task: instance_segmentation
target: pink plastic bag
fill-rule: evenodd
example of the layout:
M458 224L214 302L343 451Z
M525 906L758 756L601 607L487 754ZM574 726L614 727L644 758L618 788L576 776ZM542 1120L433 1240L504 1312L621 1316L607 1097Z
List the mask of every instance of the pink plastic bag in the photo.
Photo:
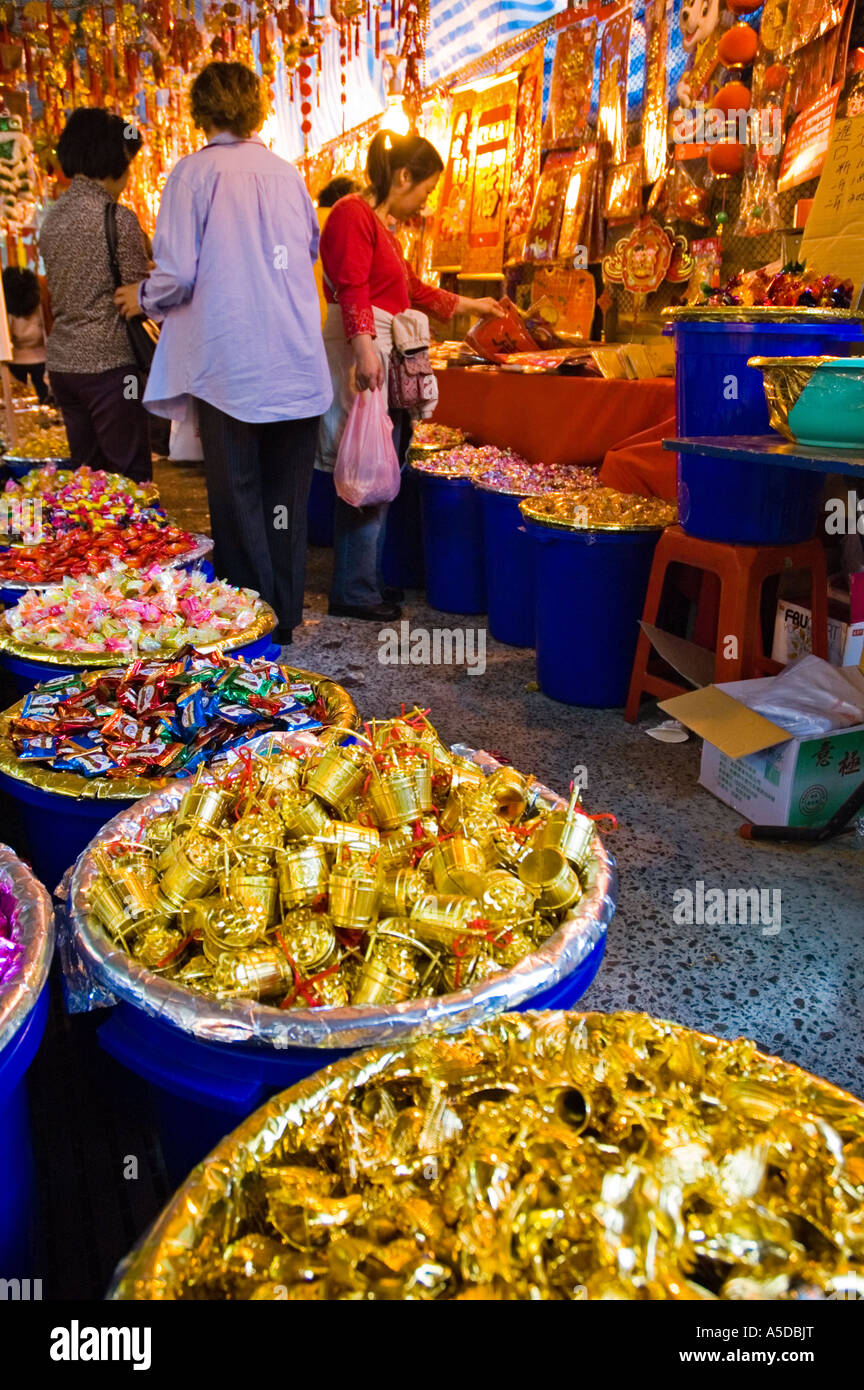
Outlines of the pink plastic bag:
M358 507L393 501L400 487L400 473L398 459L393 441L392 422L385 405L382 391L377 389L360 391L355 395L338 450L334 473L334 483L338 496L349 505Z

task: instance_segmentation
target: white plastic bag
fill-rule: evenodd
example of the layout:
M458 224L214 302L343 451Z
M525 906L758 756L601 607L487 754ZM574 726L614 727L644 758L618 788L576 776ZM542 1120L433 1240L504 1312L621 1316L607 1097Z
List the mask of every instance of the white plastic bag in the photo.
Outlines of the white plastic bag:
M194 415L183 421L172 420L170 430L169 458L171 461L198 462L203 461L203 453L197 421Z
M359 507L393 501L400 490L400 474L398 459L393 441L392 423L380 389L359 391L354 398L338 449L334 472L334 483L338 496L349 505Z
M822 659L811 654L789 664L783 672L747 692L736 692L737 699L798 738L807 738L864 722L864 702L853 684L838 670Z

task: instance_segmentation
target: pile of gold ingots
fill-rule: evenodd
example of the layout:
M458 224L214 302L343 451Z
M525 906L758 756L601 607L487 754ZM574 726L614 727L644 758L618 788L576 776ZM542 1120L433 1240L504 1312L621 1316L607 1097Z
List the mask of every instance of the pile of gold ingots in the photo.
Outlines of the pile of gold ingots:
M520 505L523 516L536 522L561 529L576 530L658 530L675 523L677 519L676 505L660 498L621 493L609 487L598 487L580 491L560 491L526 499Z
M486 775L475 763L449 753L422 710L387 722L367 724L365 734L314 753L252 760L234 781L195 780L176 809L146 821L139 842L110 842L93 850L97 869L87 907L116 943L147 968L184 987L223 999L246 998L288 1007L385 1005L458 990L513 966L552 934L583 894L582 878L594 841L593 822L571 802L567 810L530 809L535 799L528 777L508 766Z
M722 1042L640 1014L537 1014L504 1016L455 1038L425 1038L405 1048L375 1048L297 1086L258 1111L188 1180L123 1276L115 1296L133 1299L603 1299L684 1300L852 1297L864 1294L864 1105L744 1041Z

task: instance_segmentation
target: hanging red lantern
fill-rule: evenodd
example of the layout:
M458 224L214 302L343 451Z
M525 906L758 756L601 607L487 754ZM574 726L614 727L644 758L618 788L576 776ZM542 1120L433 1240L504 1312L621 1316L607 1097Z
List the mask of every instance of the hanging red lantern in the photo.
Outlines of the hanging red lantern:
M752 63L758 49L758 34L749 24L742 22L734 25L722 36L718 48L718 57L725 68L744 67Z
M310 102L304 100L301 104L301 113L304 117L308 117L311 113L312 107Z
M710 101L710 109L718 110L726 114L732 111L748 110L751 104L750 89L741 82L730 82L721 87Z
M708 166L712 173L719 177L731 177L741 173L744 163L745 147L739 143L723 142L711 146L707 158Z
M726 8L735 15L752 13L759 9L765 0L725 0Z

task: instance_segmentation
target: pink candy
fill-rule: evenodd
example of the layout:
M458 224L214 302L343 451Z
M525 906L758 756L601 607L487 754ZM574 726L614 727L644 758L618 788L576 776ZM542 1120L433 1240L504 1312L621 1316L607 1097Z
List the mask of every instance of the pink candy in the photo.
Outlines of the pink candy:
M481 486L490 490L518 494L524 496L534 496L554 491L579 491L599 486L598 470L572 465L538 463L533 465L516 456L502 457L500 462L477 477L476 481Z

